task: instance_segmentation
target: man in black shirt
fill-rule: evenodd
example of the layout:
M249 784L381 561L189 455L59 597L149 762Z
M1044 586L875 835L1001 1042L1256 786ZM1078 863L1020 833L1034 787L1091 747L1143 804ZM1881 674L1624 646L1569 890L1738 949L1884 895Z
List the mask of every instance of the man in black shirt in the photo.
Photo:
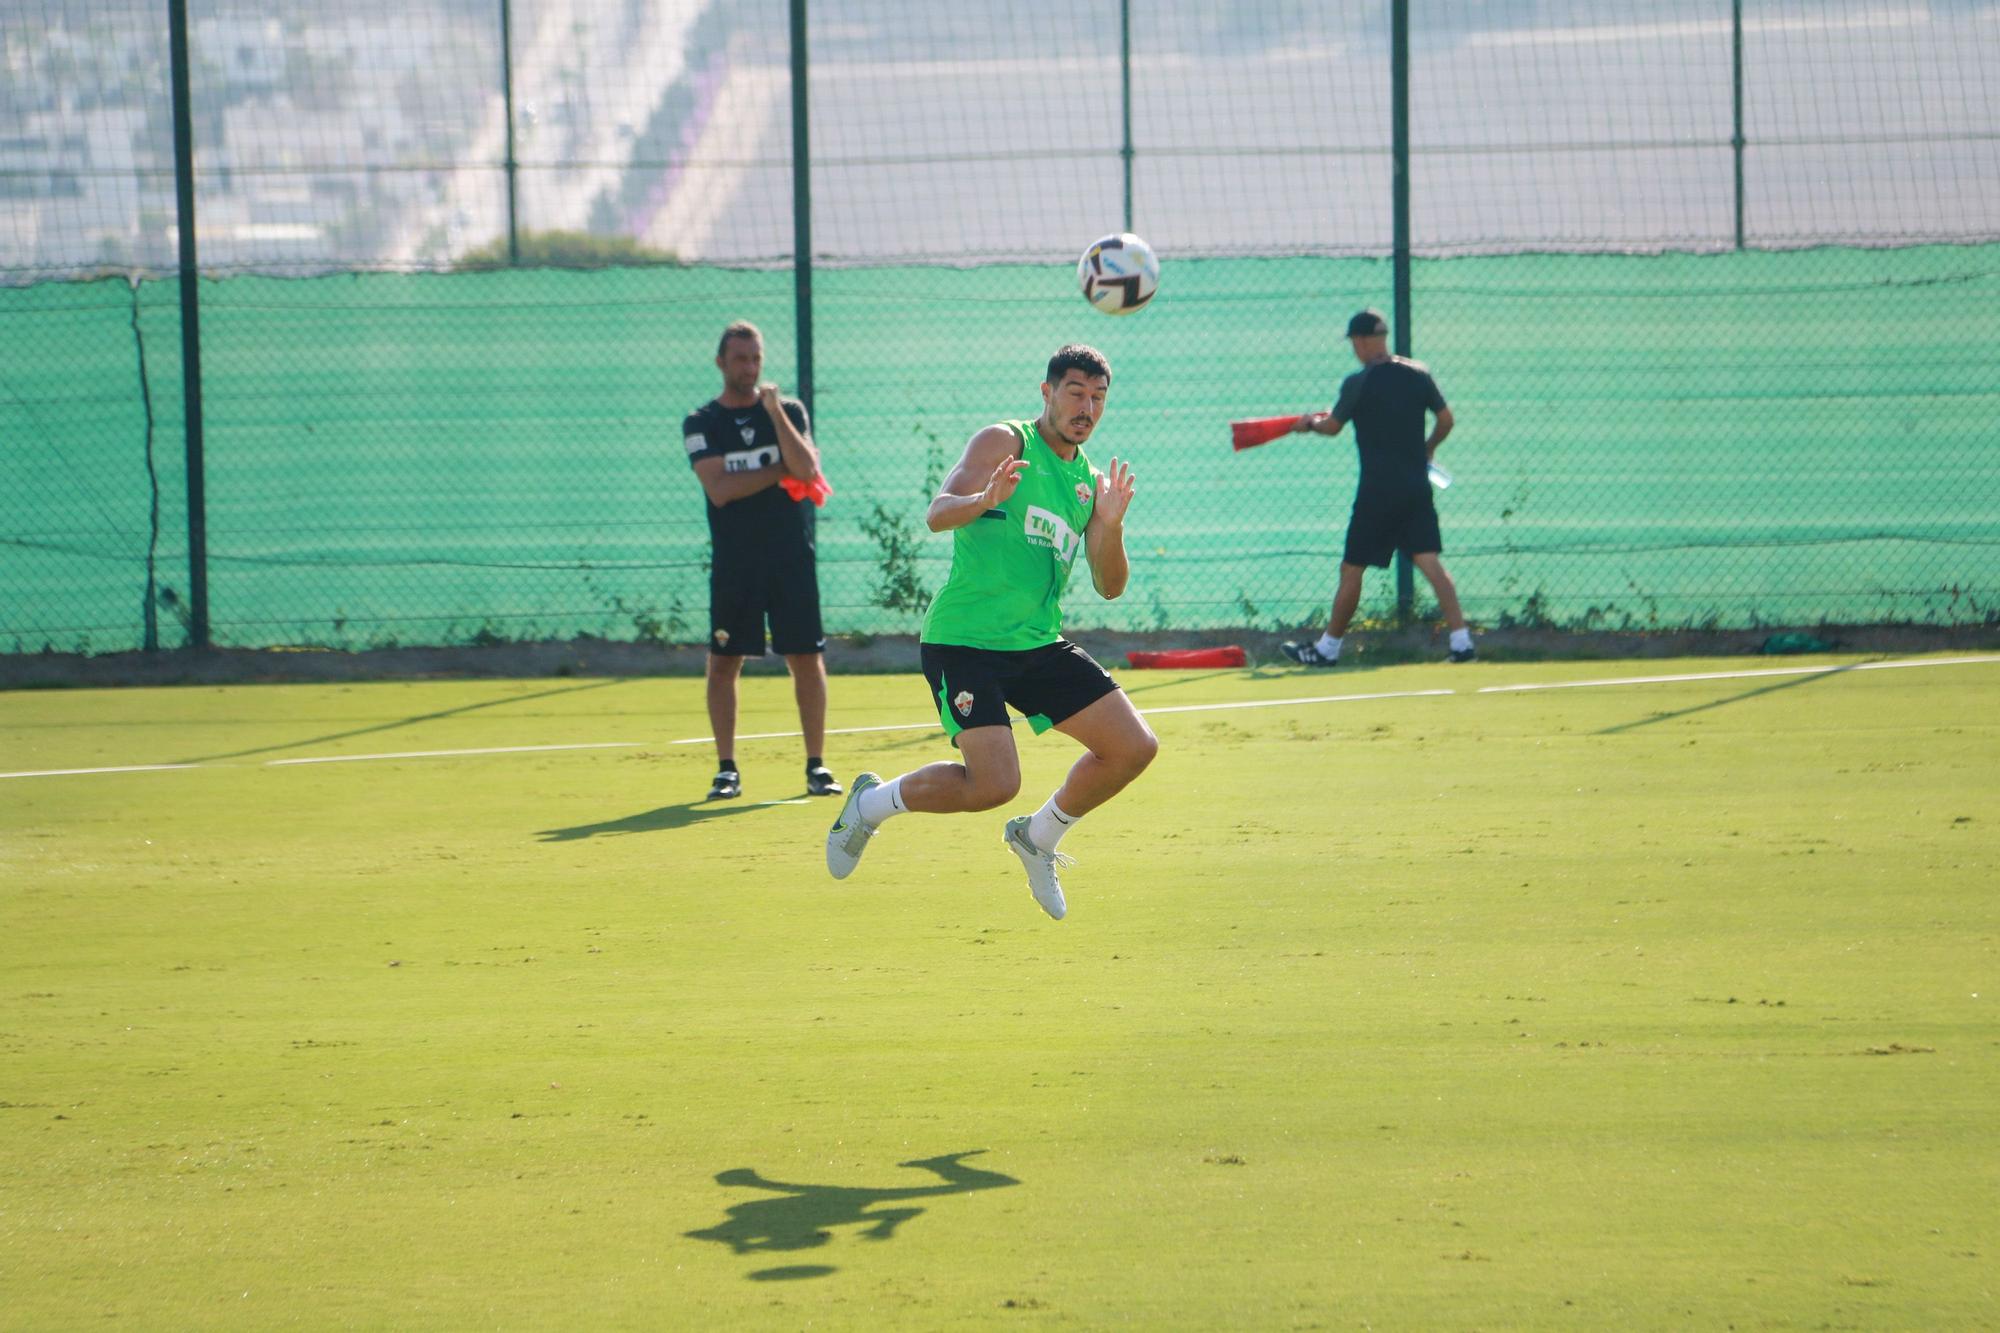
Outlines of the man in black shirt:
M818 477L820 461L803 403L780 396L776 384L761 381L764 343L756 326L740 321L723 330L715 360L724 380L722 393L684 419L684 438L690 464L704 491L712 545L707 703L718 752L718 771L708 795L713 800L741 795L740 773L733 755L739 678L745 657L765 655L765 620L769 618L771 647L784 657L792 678L806 748L807 790L812 795L839 795L842 789L822 762L827 690L815 554L815 507L803 487ZM797 499L783 483L788 478L801 490Z
M1453 416L1426 365L1388 353L1388 322L1371 308L1353 316L1346 331L1362 369L1346 378L1332 412L1304 414L1294 429L1332 437L1352 420L1359 454L1359 480L1330 618L1324 633L1315 643L1285 642L1280 651L1305 666L1330 667L1337 663L1344 634L1359 604L1365 568L1387 566L1396 550L1403 549L1431 584L1450 631L1450 661L1469 662L1476 654L1452 581L1440 560L1442 544L1429 481L1429 467L1436 450L1453 428ZM1426 412L1435 416L1435 427L1425 435Z

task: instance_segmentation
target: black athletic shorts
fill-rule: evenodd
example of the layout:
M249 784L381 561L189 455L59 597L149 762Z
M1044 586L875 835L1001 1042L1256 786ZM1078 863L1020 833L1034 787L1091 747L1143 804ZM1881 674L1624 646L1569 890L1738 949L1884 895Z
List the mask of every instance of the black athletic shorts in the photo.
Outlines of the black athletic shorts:
M1345 563L1364 566L1387 567L1398 548L1410 554L1441 553L1442 547L1438 518L1429 488L1406 495L1357 494L1347 532L1343 559Z
M768 615L771 648L781 655L821 653L825 648L815 564L811 558L781 564L761 563L727 569L717 566L711 570L709 652L716 656L762 656L766 653L765 622Z
M992 725L1011 726L1007 705L1022 713L1038 735L1120 688L1104 669L1076 644L1060 639L1048 645L1018 652L926 643L920 644L921 662L944 729L953 742L964 729Z

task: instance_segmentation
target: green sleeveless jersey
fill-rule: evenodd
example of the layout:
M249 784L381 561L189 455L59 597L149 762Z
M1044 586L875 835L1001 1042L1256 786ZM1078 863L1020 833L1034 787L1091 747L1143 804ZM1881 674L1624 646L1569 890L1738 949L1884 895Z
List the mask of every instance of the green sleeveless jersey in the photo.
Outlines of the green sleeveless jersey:
M1044 646L1060 639L1062 618L1059 601L1083 545L1083 535L1094 509L1095 477L1083 450L1066 462L1040 437L1037 421L1002 422L1022 439L1021 456L1029 462L1014 492L1005 503L954 530L952 562L948 578L929 606L920 636L923 642L998 650L1023 650Z

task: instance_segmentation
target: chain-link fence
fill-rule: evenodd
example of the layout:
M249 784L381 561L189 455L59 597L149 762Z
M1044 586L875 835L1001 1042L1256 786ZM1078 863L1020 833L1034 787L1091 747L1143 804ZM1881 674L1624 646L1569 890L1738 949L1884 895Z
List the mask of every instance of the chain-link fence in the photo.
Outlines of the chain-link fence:
M832 633L908 632L949 559L920 516L940 477L978 426L1035 412L1042 363L1065 340L1102 346L1117 378L1091 453L1135 463L1131 592L1107 605L1077 582L1071 624L1136 629L1296 627L1323 617L1355 469L1350 437L1230 452L1228 420L1327 405L1352 363L1341 329L1354 307L1395 308L1391 5L1020 0L953 8L891 0L810 0L804 154L795 152L791 7L782 0L369 0L344 6L188 4L204 500L190 513L169 38L163 6L131 0L13 0L0 39L0 468L0 653L181 645L189 638L191 522L201 527L208 627L216 644L362 646L572 637L699 641L706 627L706 523L677 426L717 389L715 335L736 317L764 327L770 373L794 389L809 344L816 435L837 492L821 515L821 586ZM1410 334L1461 423L1442 454L1458 483L1439 497L1448 562L1474 622L1636 627L1878 621L1991 622L2000 612L2000 6L1915 0L1465 5L1408 0ZM1075 294L1074 258L1093 237L1130 226L1164 256L1162 294L1137 317L1104 318ZM812 229L806 329L794 251L802 214ZM1392 609L1393 581L1377 579L1363 614Z

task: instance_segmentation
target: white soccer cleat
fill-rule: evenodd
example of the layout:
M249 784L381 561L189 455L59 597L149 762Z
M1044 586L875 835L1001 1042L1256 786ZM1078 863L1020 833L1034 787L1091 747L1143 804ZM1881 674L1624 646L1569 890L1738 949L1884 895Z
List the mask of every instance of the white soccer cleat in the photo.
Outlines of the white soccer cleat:
M1036 848L1027 837L1031 816L1022 816L1011 820L1005 825L1004 842L1021 860L1026 870L1031 891L1037 903L1051 919L1062 920L1066 914L1066 902L1057 874L1058 868L1073 865L1073 859L1064 854L1044 852Z
M871 772L864 772L856 776L839 816L829 830L826 841L826 861L829 872L835 879L845 879L855 868L877 828L861 818L859 811L860 796L866 791L882 784L879 776Z

